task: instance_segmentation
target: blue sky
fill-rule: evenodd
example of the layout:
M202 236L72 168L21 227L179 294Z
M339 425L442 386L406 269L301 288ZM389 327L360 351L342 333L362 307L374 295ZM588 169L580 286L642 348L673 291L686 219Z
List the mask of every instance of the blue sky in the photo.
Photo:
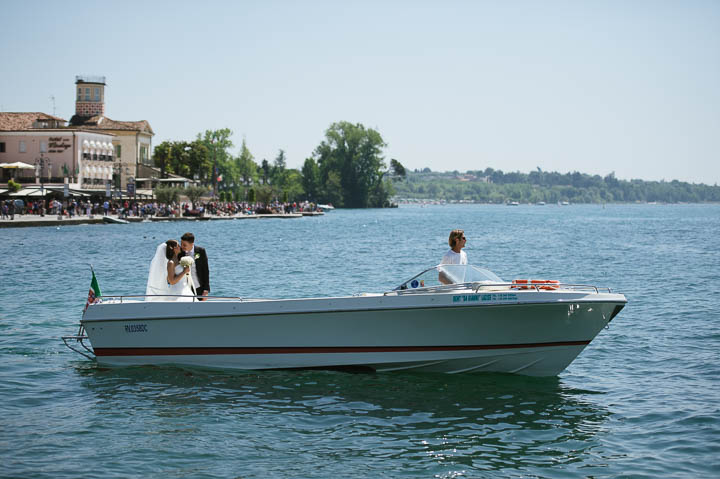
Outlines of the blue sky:
M244 139L257 161L273 159L281 148L286 151L289 167L301 167L333 122L345 120L377 129L388 144L385 154L411 169L428 167L438 171L493 168L505 171L576 171L604 175L614 171L617 178L720 183L720 1L502 1L198 2L164 1L51 2L0 0L3 22L0 32L0 110L52 112L54 95L57 115L69 119L74 112L74 75L102 75L107 78L106 115L115 120L149 120L156 134L153 141L192 139L204 129L231 128L236 146Z

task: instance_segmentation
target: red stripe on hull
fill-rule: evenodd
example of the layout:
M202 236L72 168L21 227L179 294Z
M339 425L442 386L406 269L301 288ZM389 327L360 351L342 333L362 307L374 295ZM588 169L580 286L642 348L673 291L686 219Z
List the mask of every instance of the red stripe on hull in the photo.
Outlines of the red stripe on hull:
M272 354L312 354L398 352L487 350L569 346L585 346L589 344L589 340L575 341L540 343L494 345L428 346L393 346L371 347L367 346L349 347L181 347L125 348L94 348L95 356L148 356L171 355L229 355Z

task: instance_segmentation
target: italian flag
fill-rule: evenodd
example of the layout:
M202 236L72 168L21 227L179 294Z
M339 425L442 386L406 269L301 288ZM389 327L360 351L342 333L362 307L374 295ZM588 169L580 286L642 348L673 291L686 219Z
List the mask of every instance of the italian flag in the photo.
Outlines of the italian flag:
M95 302L100 302L101 294L100 288L93 269L91 268L92 273L92 277L88 296L85 307L83 313L86 311L90 304L97 303Z

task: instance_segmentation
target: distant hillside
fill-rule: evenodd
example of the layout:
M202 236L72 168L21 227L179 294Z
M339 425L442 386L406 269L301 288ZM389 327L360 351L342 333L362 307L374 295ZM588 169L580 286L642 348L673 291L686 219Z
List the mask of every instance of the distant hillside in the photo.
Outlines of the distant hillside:
M671 181L618 180L612 173L604 177L576 172L564 174L539 170L528 173L513 172L507 173L489 168L483 171L451 172L432 172L427 168L421 171L408 171L406 179L394 183L397 197L401 199L425 199L455 201L467 201L487 203L501 203L512 201L527 203L568 201L574 203L647 202L688 203L720 202L720 187L716 185L692 184L675 180Z

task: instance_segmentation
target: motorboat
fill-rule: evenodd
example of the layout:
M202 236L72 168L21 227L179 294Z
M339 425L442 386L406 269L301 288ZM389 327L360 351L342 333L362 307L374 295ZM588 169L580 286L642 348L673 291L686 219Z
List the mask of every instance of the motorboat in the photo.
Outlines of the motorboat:
M62 337L66 345L105 366L168 365L250 370L306 368L350 368L383 371L405 370L452 373L499 372L551 377L563 371L627 304L625 296L605 288L540 280L505 281L487 269L468 265L439 265L426 270L386 292L322 298L265 299L210 297L203 301L196 297L105 296L85 309L77 335Z
M103 216L103 221L104 223L113 224L129 224L129 221L119 218L108 216Z

